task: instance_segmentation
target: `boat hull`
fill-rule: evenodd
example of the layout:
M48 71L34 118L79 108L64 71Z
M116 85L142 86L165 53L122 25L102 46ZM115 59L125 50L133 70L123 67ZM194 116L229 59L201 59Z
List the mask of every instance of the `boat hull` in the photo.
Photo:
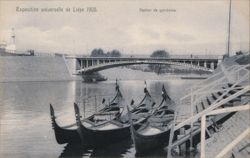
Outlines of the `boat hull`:
M56 140L58 144L63 144L68 143L72 144L73 143L80 143L81 141L79 134L77 131L77 129L71 129L63 128L59 126L55 123L55 125L53 122L52 124L54 131Z
M110 144L111 143L119 142L119 141L127 139L130 139L130 126L109 130L95 130L84 127L86 126L80 125L80 127L78 130L78 131L81 136L82 144L93 147L96 147Z
M57 124L55 115L53 106L50 103L50 112L52 124L52 128L54 129L55 137L58 144L73 143L77 143L81 142L80 136L77 131L77 126L73 124L72 126L75 126L75 128L69 128L71 127L65 128L67 127L61 127Z
M169 140L170 130L165 131L156 135L142 135L138 133L135 129L137 128L133 126L133 128L131 125L131 132L133 141L135 145L136 153L136 154L140 155L141 154L147 153L155 149L158 149L163 148L163 147L168 145Z

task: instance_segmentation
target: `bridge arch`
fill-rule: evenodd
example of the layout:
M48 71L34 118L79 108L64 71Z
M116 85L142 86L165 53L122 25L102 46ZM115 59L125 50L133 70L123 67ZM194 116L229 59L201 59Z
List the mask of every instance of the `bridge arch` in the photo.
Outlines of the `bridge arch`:
M87 67L81 69L76 71L79 74L88 74L100 71L111 68L122 66L132 65L149 64L155 64L170 65L174 65L183 66L189 68L194 68L192 69L207 71L211 72L214 70L211 68L203 67L201 66L187 63L171 61L160 61L154 60L156 61L150 60L151 61L145 60L137 60L135 61L117 61L105 63L100 64Z

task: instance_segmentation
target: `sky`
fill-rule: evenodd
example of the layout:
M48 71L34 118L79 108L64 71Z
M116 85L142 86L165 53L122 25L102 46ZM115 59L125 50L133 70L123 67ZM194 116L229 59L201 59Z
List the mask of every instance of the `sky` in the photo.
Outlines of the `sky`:
M171 54L216 54L221 55L226 53L228 32L229 0L163 0L105 0L79 1L46 1L28 0L14 1L0 0L0 41L5 41L10 44L12 43L11 36L11 29L15 28L15 42L17 50L22 51L33 49L37 52L53 52L73 54L89 54L95 48L101 48L106 52L115 49L119 50L124 54L151 54L154 50L163 49L167 51ZM233 54L238 50L249 51L249 0L232 0L231 36L230 53ZM45 8L58 8L62 8L64 12L41 12ZM94 7L97 12L87 12L87 7ZM85 10L81 12L73 12L73 8L80 8ZM38 7L38 12L27 11ZM71 8L70 12L66 12L66 8ZM22 8L26 11L20 11Z

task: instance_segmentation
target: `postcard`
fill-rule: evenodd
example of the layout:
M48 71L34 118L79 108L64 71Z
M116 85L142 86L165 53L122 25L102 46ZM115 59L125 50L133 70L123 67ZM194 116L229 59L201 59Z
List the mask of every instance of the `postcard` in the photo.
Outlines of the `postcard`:
M0 157L10 158L43 157L202 157L249 157L250 130L249 125L249 94L250 90L249 83L249 16L249 0L126 0L0 0Z

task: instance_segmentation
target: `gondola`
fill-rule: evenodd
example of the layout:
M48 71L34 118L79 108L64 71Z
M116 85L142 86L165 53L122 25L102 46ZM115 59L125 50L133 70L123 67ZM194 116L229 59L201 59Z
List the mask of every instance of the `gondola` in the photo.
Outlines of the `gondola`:
M50 103L50 112L52 124L52 128L54 129L55 137L58 144L73 143L80 143L80 139L79 135L77 131L77 127L76 124L75 124L64 126L63 127L58 125L57 121L56 123L56 118L54 113L54 109L52 105Z
M167 107L172 107L175 105L167 94L163 86L163 98L162 103L165 102L165 104L160 105L150 117L145 122L145 123L138 127L133 126L133 122L130 118L131 125L130 130L131 128L131 134L133 142L134 142L137 155L142 155L147 153L155 149L161 149L167 146L169 142L170 133L171 127L173 123L174 117L174 108L170 109ZM234 112L230 113L227 113L208 117L207 128L208 131L212 130L213 131L219 130L219 126L234 114ZM200 120L194 123L195 125L192 130L193 140L193 146L197 145L200 141ZM173 140L176 140L179 131L174 132ZM189 130L191 128L189 125L185 125L185 130ZM210 137L206 134L206 138ZM231 91L227 93L232 93ZM218 94L221 95L223 94Z
M161 102L153 112L151 116L142 124L135 126L134 122L131 118L130 120L131 124L132 124L130 128L131 132L131 136L133 141L135 145L136 153L139 154L149 152L153 149L164 147L166 145L167 145L170 133L170 129L174 119L174 103L171 98L170 98L166 92L166 91L163 85L162 90L162 100ZM128 116L133 117L133 114L129 112L131 114Z
M92 115L89 117L82 120L80 121L85 122L91 124L100 125L106 122L114 119L115 118L120 116L123 109L125 105L124 99L120 90L119 86L116 81L116 96L112 99L110 103L105 105L105 107ZM74 103L74 106L76 110L76 106L78 107L76 103ZM106 100L103 100L103 104L105 101Z
M69 124L71 125L62 126L58 125L54 111L54 109L52 105L50 103L50 112L52 124L52 128L54 129L55 137L58 144L73 143L81 143L81 141L79 133L77 130L78 128L76 124L77 123ZM121 93L118 85L116 81L116 94L114 98L112 99L110 103L106 104L104 108L100 110L98 114L94 115L90 119L94 120L95 118L96 120L99 119L101 123L101 121L100 117L107 116L107 113L112 114L114 115L109 115L109 117L114 117L120 113L120 105L123 100L123 97ZM103 103L105 102L103 99Z
M135 126L139 125L139 123L143 122L150 113L150 109L151 110L155 104L155 103L145 86L144 91L145 95L141 102L136 106L133 105L133 101L132 101L130 106L127 105L122 108L122 111L119 116L117 116L110 120L102 123L97 123L91 120L92 117L86 119L81 121L80 118L81 118L77 104L75 104L75 111L78 129L78 131L81 137L82 143L84 145L86 145L92 147L96 147L112 143L123 140L123 139L130 138L130 125L127 111L128 107L134 115L133 121Z

